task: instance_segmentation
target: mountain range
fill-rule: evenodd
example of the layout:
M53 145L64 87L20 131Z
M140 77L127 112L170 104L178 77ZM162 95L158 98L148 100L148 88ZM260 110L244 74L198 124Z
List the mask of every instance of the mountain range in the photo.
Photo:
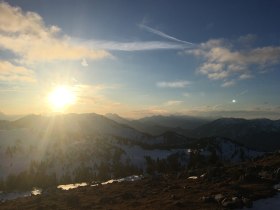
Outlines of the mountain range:
M136 120L132 120L124 118L121 117L116 114L115 114L110 113L105 115L106 117L115 121L121 124L130 125L128 126L132 127L137 130L153 135L159 135L167 131L172 131L181 134L186 134L191 130L196 128L209 122L211 122L211 119L207 118L192 117L192 116L177 115L163 116L159 115L141 118Z
M254 149L269 151L272 151L280 149L280 120L260 119L225 118L214 119L185 116L178 116L174 115L170 116L155 116L143 118L136 120L129 120L122 118L115 114L106 114L107 117L118 122L132 127L143 132L153 135L157 135L169 131L177 133L189 138L221 137L228 138Z
M92 113L87 114L68 114L51 116L29 115L14 121L1 121L0 126L0 185L2 180L6 188L11 189L19 187L46 186L58 183L68 183L96 179L102 180L121 177L137 173L157 173L181 169L188 167L195 167L200 164L217 164L221 162L237 162L254 158L262 155L263 151L258 151L228 138L218 135L212 136L213 133L207 133L207 126L216 123L201 119L196 119L192 125L189 117L174 116L168 117L157 116L138 120L134 120L134 125L138 122L147 127L152 123L156 126L159 121L159 126L166 129L160 135L153 135L148 132L139 131L129 124L130 120L119 118L117 122L105 116ZM169 128L188 130L190 136L180 134ZM209 137L197 137L201 128ZM231 119L227 125L232 125ZM271 130L277 132L277 127ZM32 183L26 181L27 177ZM265 124L268 129L270 125ZM220 120L229 121L224 119Z

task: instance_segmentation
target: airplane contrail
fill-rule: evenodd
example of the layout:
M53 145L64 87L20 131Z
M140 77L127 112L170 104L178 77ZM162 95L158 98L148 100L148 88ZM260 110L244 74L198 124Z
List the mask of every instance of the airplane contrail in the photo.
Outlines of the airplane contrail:
M192 45L194 45L194 43L189 42L182 40L176 38L162 32L158 30L152 28L148 26L141 24L139 26L144 29L150 32L160 36L164 38L178 42L185 44Z

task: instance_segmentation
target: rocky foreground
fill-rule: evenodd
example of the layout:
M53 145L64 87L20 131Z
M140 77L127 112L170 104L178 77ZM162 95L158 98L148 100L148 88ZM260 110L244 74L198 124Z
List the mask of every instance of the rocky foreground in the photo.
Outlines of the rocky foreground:
M175 174L155 175L133 182L114 183L106 185L99 185L95 187L82 187L67 191L63 191L55 188L46 190L42 195L29 197L5 202L0 204L0 209L86 209L188 209L194 210L209 209L233 209L252 206L256 200L273 196L278 192L277 185L280 181L280 153L275 153L256 160L234 165L194 169Z

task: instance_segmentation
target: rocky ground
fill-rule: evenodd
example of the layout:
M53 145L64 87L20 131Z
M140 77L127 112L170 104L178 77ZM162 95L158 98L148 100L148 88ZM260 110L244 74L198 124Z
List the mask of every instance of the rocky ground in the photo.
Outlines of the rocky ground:
M276 153L256 160L234 165L203 168L190 170L175 174L158 175L147 177L139 181L116 183L94 187L82 187L67 191L63 191L55 188L46 190L42 195L19 199L5 202L0 204L0 209L68 209L147 209L184 209L199 210L214 209L212 210L241 208L245 206L249 207L254 205L253 201L262 198L270 197L275 195L278 190L273 188L280 180L280 154Z

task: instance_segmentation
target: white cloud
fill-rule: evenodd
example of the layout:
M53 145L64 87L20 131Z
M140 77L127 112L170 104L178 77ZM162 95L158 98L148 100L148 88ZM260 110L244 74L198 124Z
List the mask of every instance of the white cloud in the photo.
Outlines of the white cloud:
M85 45L74 43L69 36L63 36L59 34L60 30L57 26L46 26L41 16L33 12L24 12L18 7L14 7L4 2L0 2L0 48L11 51L12 52L19 56L24 63L45 62L56 60L79 60L83 58L92 59L98 59L110 56L110 54L103 50L94 50Z
M158 31L154 30L157 34L171 40L170 42L158 41L144 41L122 42L100 40L102 41L91 40L85 41L74 39L67 35L63 35L61 30L58 26L52 25L49 26L45 24L41 16L34 12L24 12L21 8L12 6L4 2L0 2L0 50L2 49L10 51L20 58L16 60L23 64L29 64L37 62L49 62L59 60L84 60L99 59L112 56L107 50L132 51L161 50L170 50L174 49L181 50L185 49L191 46L191 43L186 42L175 38ZM82 62L82 66L86 66L86 62Z
M214 80L222 80L224 83L221 85L224 87L232 86L235 82L227 80L241 80L253 78L255 73L265 72L274 65L279 64L280 62L280 46L269 46L252 48L249 44L253 42L257 37L253 35L249 35L241 37L237 40L213 39L199 45L201 46L194 49L186 49L185 52L187 54L191 54L202 59L202 64L198 67L197 71L199 74L206 75L209 79Z
M183 88L188 86L192 83L189 81L184 80L180 81L173 81L169 82L163 81L161 82L157 82L157 86L163 88Z

